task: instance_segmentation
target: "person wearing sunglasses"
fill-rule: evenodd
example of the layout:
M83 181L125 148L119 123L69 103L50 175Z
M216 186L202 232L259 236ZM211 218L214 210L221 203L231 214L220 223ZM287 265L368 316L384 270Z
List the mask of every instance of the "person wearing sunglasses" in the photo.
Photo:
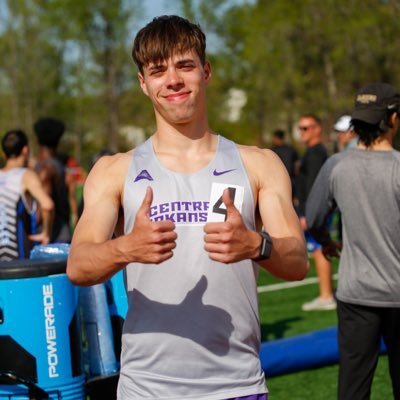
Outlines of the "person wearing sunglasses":
M330 261L325 258L322 252L322 248L309 233L305 217L305 211L307 199L316 178L322 166L328 157L328 153L322 141L322 130L321 121L318 116L311 114L305 114L300 117L298 124L298 128L301 140L306 147L306 150L300 162L299 173L297 183L297 192L299 204L298 211L301 224L304 231L307 244L307 248L315 263L316 270L319 280L319 296L312 300L303 304L302 311L311 311L332 310L336 308L336 302L333 294L332 269Z

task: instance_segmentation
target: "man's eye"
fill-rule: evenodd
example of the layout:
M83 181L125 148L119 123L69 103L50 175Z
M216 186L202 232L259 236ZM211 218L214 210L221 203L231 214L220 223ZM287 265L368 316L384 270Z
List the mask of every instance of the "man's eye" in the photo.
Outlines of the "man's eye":
M181 68L182 69L186 71L192 70L194 67L194 66L190 64L185 64L187 65L182 65Z

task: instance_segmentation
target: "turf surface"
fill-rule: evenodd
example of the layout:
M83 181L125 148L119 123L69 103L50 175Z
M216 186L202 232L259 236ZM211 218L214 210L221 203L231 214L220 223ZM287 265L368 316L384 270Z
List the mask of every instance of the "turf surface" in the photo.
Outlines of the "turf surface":
M262 341L267 341L289 337L337 325L336 311L321 311L305 312L301 310L301 304L318 296L318 283L309 285L269 292L259 294L260 318ZM269 400L332 400L337 398L337 385L338 365L333 365L311 370L298 372L267 379L267 385L270 393ZM383 355L380 358L373 382L371 400L388 400L393 398L389 374L387 366L387 357ZM259 286L271 285L282 282L261 270L258 282ZM315 269L312 264L308 277L315 276ZM337 272L337 265L335 261L333 269Z

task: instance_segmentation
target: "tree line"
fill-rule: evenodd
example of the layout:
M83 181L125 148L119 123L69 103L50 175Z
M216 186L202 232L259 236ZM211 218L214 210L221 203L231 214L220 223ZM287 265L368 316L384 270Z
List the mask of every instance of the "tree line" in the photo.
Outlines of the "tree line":
M400 2L395 0L263 0L236 2L228 0L178 0L183 15L200 24L208 36L208 55L213 68L213 78L209 87L209 113L211 127L228 137L249 144L268 145L271 132L278 127L293 133L298 115L307 112L317 113L323 120L326 134L338 116L351 111L356 90L367 82L384 81L400 87L400 24ZM63 119L68 127L63 145L67 151L85 164L91 155L102 147L123 151L131 147L130 139L121 134L121 127L134 126L146 135L150 135L154 127L151 105L141 93L136 77L137 71L130 56L132 40L138 28L146 23L140 0L0 0L0 127L2 132L18 126L31 135L33 122L39 117L49 115Z

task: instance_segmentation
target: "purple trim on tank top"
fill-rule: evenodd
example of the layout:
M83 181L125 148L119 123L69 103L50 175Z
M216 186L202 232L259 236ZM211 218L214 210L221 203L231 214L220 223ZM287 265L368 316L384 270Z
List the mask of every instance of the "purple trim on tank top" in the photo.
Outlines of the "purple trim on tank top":
M267 394L257 394L253 395L240 397L237 397L229 399L226 400L268 400L268 398Z

